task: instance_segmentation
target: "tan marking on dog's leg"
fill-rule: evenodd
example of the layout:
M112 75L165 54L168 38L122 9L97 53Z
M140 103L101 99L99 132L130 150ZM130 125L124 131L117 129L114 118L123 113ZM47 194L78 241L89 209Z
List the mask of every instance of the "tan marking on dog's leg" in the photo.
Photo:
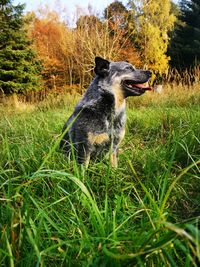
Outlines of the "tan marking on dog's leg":
M120 137L119 144L120 144L124 138L125 134L125 128L120 132L119 139Z
M94 134L90 132L88 134L88 142L89 140L90 144L94 145L92 144L102 144L104 142L109 140L109 136L107 133L95 134Z
M113 151L111 155L111 160L110 158L111 162L111 166L114 168L117 168L118 164L117 155L117 151L115 151L117 150Z
M110 159L111 165L112 167L117 168L118 166L118 157L117 159L118 154L118 150L114 150L111 155ZM120 133L119 137L119 141L118 145L121 143L125 135L125 127Z

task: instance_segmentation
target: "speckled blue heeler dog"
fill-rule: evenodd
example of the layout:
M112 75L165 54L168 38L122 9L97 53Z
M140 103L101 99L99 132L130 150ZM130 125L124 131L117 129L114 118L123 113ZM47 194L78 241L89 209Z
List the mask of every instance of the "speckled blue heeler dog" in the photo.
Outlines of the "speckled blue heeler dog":
M125 99L130 96L139 96L145 93L146 90L151 90L150 87L143 85L148 81L151 76L151 72L147 70L140 70L136 69L130 64L126 62L111 62L97 56L95 59L95 69L94 69L96 76L81 100L76 106L73 113L63 127L63 133L69 126L69 130L65 133L60 145L66 155L70 154L73 146L74 150L74 154L78 163L84 163L87 167L91 158L101 158L105 153L110 151L110 159L113 167L117 167L117 160L118 148L120 143L124 137L125 131L126 114L125 111Z

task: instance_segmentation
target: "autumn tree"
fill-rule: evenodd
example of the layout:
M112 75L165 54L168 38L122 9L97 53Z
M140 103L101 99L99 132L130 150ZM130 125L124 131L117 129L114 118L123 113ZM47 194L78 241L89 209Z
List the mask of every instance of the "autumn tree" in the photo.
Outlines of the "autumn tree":
M119 26L118 22L115 23L114 31L109 26L109 19L100 20L97 16L92 15L83 15L79 17L75 28L69 28L58 16L50 14L44 17L36 18L31 28L32 33L32 37L35 41L36 47L41 60L43 61L44 67L43 75L46 87L50 89L54 88L57 90L64 87L79 87L81 90L87 87L93 77L94 60L97 55L112 60L128 60L134 64L136 64L139 60L139 56L125 34L126 32L124 28Z
M106 22L108 27L111 40L114 35L118 36L120 31L120 38L118 41L118 45L120 48L118 52L117 51L117 56L118 60L126 60L135 65L139 67L141 63L139 52L136 50L135 45L133 41L133 32L130 28L130 11L125 7L121 1L114 1L105 8L104 13L104 22Z
M39 73L40 71L40 63L36 58L36 54L31 45L31 43L28 39L26 30L25 32L23 15L24 5L20 5L14 6L11 0L5 0L0 2L0 89L4 94L21 93L26 93L27 91L39 89L40 85Z
M77 63L82 73L81 84L87 85L91 78L93 74L92 69L93 71L95 56L101 56L110 60L128 60L134 64L137 64L139 60L139 56L129 41L126 35L126 30L121 26L121 22L117 19L113 28L110 27L110 20L106 19L100 22L99 19L94 20L94 16L85 16L80 28L80 24L77 28L75 32L77 40L76 44L76 57Z
M82 29L87 29L87 28L91 30L95 25L98 29L99 28L102 26L102 23L99 18L94 15L83 15L79 17L76 23L77 29L84 28Z
M123 3L119 1L115 1L113 2L105 8L104 13L104 18L108 20L111 27L113 27L116 25L121 28L123 28L127 29L127 27L128 19L127 21L128 15L128 11L126 7L122 4Z
M129 2L129 6L132 7L137 8L136 13L137 24L136 32L136 36L135 40L139 49L140 49L143 63L148 68L150 68L156 72L162 73L165 72L168 67L169 58L166 54L169 42L169 38L168 33L173 27L175 19L174 15L170 12L171 4L170 0L141 0L137 1L137 5L135 0Z
M34 40L35 40L35 44L38 52L38 54L43 63L44 68L43 71L43 78L45 82L45 87L48 88L52 88L54 85L54 79L58 76L56 75L62 71L62 66L59 61L57 57L57 54L59 50L58 46L59 38L60 33L59 32L57 28L57 24L50 21L40 19L36 18L33 24L33 29L31 35Z

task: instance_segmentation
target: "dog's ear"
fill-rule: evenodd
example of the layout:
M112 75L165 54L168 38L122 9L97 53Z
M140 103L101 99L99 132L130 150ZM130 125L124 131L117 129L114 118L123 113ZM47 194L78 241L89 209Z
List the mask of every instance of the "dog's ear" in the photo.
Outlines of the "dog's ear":
M96 63L94 70L96 74L97 75L98 75L102 77L103 77L107 76L109 72L109 68L110 62L100 57L95 57L95 65Z

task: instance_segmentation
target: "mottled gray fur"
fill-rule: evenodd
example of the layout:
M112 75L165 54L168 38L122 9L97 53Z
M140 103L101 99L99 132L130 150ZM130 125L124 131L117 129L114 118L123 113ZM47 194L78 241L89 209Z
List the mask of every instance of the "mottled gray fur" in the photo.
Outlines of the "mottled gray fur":
M80 101L76 106L73 113L63 127L63 133L69 125L70 126L68 131L65 133L60 145L66 155L69 155L73 146L76 159L78 163L84 163L88 165L90 158L99 158L111 149L111 162L113 166L117 167L117 155L118 147L123 137L125 130L126 115L125 110L125 98L129 96L138 96L150 89L147 87L141 87L137 85L147 82L151 75L151 71L139 70L135 69L132 65L126 62L110 62L97 56L95 59L95 70L96 76Z

